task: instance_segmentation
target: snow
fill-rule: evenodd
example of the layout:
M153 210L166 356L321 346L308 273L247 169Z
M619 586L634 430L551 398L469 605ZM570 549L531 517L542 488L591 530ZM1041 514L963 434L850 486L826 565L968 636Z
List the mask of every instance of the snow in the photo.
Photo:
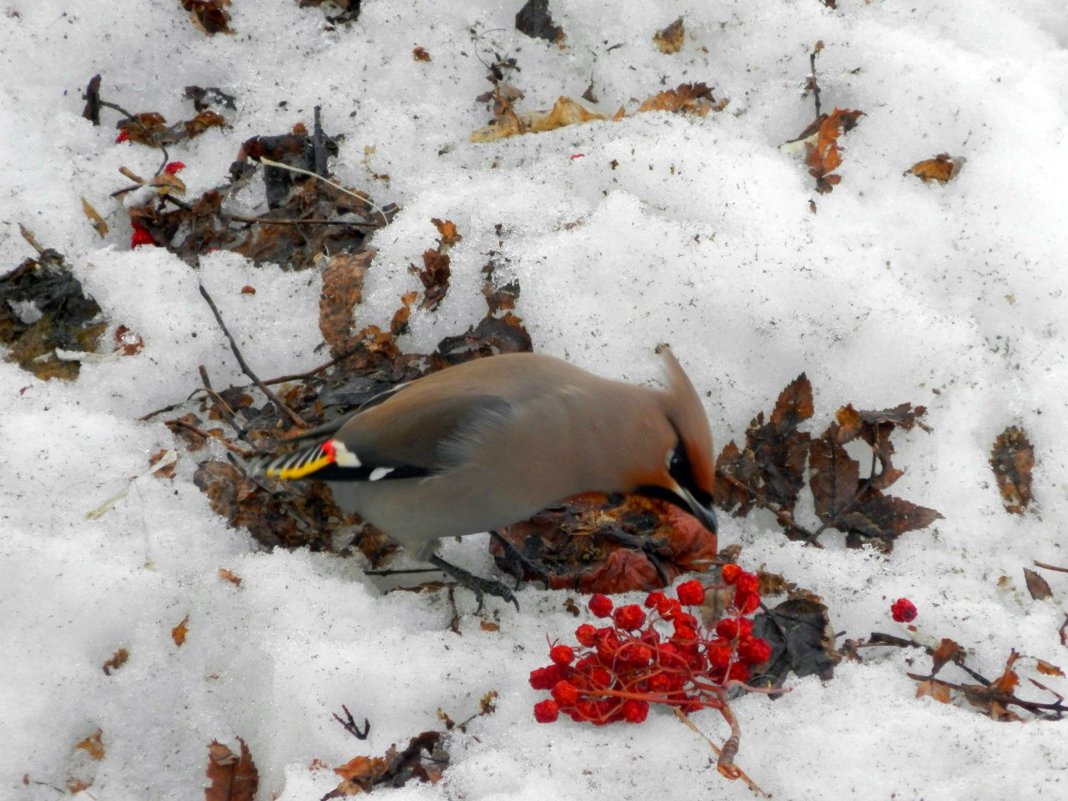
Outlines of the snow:
M176 3L1 1L0 6L0 272L31 255L17 224L62 254L110 318L144 337L142 354L86 364L75 384L47 383L0 361L0 640L7 646L0 692L0 797L49 799L66 784L73 745L99 728L106 749L86 798L198 798L210 740L247 742L261 774L259 799L317 799L337 783L330 767L439 726L438 708L462 720L495 688L499 707L450 741L453 762L441 783L375 791L400 799L751 797L746 787L717 777L706 745L665 713L640 726L535 725L527 671L546 662L546 638L566 637L577 623L562 605L568 593L520 590L521 612L491 601L499 632L483 631L464 592L460 636L450 631L444 595L383 594L354 560L303 552L265 552L214 514L191 479L195 460L183 454L174 481L137 478L128 496L95 521L84 516L145 472L148 455L177 444L162 423L137 418L189 395L204 363L218 388L245 381L187 266L162 249L129 250L129 224L109 193L125 185L118 166L151 176L160 153L114 142L114 111L96 128L80 117L80 93L93 73L103 74L102 95L133 111L159 110L172 122L190 116L185 85L217 86L238 97L231 127L170 148L193 197L221 181L245 138L285 132L321 104L326 130L347 136L333 165L338 180L403 209L380 234L358 321L387 325L400 295L418 285L406 269L436 237L430 218L452 219L464 238L452 251L453 287L437 313L415 312L405 348L424 351L481 316L480 271L490 252L523 289L518 308L539 349L616 379L655 379L654 343L669 340L703 396L719 445L744 436L745 425L803 370L815 388L818 432L847 401L863 409L922 403L934 432L898 436L897 463L908 470L894 491L945 515L930 529L901 536L892 555L850 550L832 534L821 551L784 540L769 515L723 522L720 544L742 543L742 565L776 571L822 595L844 637L895 630L886 610L901 595L918 604L923 632L960 641L977 671L996 677L1011 649L1063 665L1064 575L1047 573L1055 599L1031 601L1020 571L1034 561L1068 565L1063 527L1068 499L1066 255L1068 251L1068 23L1062 0L900 2L843 0L834 12L815 0L550 3L569 40L564 50L514 31L515 3L366 2L358 22L327 31L323 11L284 0L233 3L234 36L203 36ZM749 695L734 705L744 735L737 763L777 799L1040 798L1065 793L1064 732L1057 723L996 723L971 710L917 698L905 672L928 666L915 652L869 650L864 664L841 663L832 681L800 680L777 702ZM215 253L200 271L248 360L266 377L317 365L319 277ZM685 81L706 81L730 106L703 119L652 113L474 146L467 137L485 123L486 66L496 53L517 58L523 110L548 109L560 94L578 98L592 81L603 114ZM817 64L824 105L864 110L859 127L843 137L842 184L819 197L802 161L778 149L812 120L812 99L800 96L816 39L826 44ZM1016 518L1004 513L987 460L995 435L1015 423L1035 442L1037 511ZM968 158L954 182L928 187L903 171L941 151ZM482 535L444 544L446 556L484 574L493 570ZM680 54L659 54L650 36L683 14L688 36ZM372 722L370 739L359 744L330 718L343 704ZM80 211L83 195L107 218L113 231L101 242ZM107 677L100 666L123 646L130 661ZM716 739L725 729L710 712L696 719ZM188 615L189 637L179 649L170 630ZM242 577L240 588L218 578L222 567ZM433 56L429 63L410 57L417 44Z

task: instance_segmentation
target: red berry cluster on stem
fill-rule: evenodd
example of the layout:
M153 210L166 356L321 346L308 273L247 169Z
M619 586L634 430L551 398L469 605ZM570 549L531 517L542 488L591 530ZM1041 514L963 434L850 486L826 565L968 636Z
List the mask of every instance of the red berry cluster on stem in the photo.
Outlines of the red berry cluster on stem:
M749 681L752 667L768 661L772 649L765 639L753 636L750 615L760 606L757 577L729 563L722 570L722 583L714 588L733 587L732 599L724 617L708 630L688 608L703 605L707 588L695 578L679 584L672 599L662 592L649 593L643 607L633 603L617 607L607 595L592 595L588 605L593 616L607 621L600 627L585 622L575 630L577 647L553 643L549 653L551 664L530 672L530 684L536 690L549 690L551 697L538 702L533 709L538 722L554 722L562 712L575 720L601 725L618 721L640 723L646 719L651 703L691 712L704 708L716 708L732 722L726 704L726 688Z

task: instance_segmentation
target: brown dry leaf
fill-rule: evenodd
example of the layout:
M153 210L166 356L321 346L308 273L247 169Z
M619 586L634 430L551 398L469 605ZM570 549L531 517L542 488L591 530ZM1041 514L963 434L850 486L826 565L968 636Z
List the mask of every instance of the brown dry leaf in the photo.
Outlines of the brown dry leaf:
M480 620L480 626L481 630L487 632L498 632L500 629L500 625L494 622L486 620Z
M156 140L167 130L166 119L160 114L156 112L144 112L119 121L116 127L119 131L119 141L129 141L152 146L156 146Z
M949 638L943 638L939 644L932 653L933 664L931 674L933 676L937 674L946 664L956 661L964 656L964 651L958 643Z
M1051 598L1053 594L1049 583L1037 572L1025 567L1023 570L1026 586L1033 600L1045 600Z
M240 748L240 755L235 755L229 747L214 740L210 743L206 774L210 784L204 789L205 801L254 801L258 785L258 772L244 739L237 737Z
M181 647L185 642L188 631L188 627L189 615L187 614L178 625L172 628L171 633L172 639L177 647Z
M98 234L101 238L105 237L109 231L109 227L106 222L87 199L83 196L81 197L83 212L90 221Z
M1024 430L1017 426L1010 426L997 437L992 448L989 461L994 473L1006 511L1013 514L1023 514L1033 501L1032 482L1032 470L1036 463L1033 448Z
M913 165L906 173L917 176L925 183L936 181L940 183L946 183L956 177L966 160L962 157L953 158L946 153L940 153L932 159L921 161Z
M240 290L241 294L250 295L256 295L256 288L250 285L245 285Z
M219 578L232 584L235 586L240 587L242 583L242 579L232 571L226 568L218 568L218 574Z
M703 82L697 83L684 83L675 88L661 92L647 99L639 106L637 113L656 111L691 114L704 116L713 111L720 111L727 107L729 100L716 101L709 87Z
M229 27L231 19L229 12L224 9L230 4L232 0L179 0L182 6L189 14L192 21L197 28L209 36L218 33L233 34L234 30Z
M659 50L665 54L673 54L679 52L683 46L685 39L685 29L683 17L681 16L668 26L654 34L653 40Z
M428 62L432 61L430 53L421 46L418 46L413 49L412 54L415 61Z
M103 759L105 755L105 749L102 740L102 730L98 728L95 732L76 744L73 748L83 750L94 760L98 761Z
M152 473L156 478L169 480L175 477L175 473L177 458L176 456L171 463L156 470ZM155 466L163 459L171 457L172 451L168 449L164 448L149 457L149 466Z
M809 168L809 172L817 181L816 191L822 194L829 193L842 177L834 173L842 161L838 140L839 135L853 129L864 112L859 111L835 108L830 115L825 115L816 121L815 142L807 141L808 133L802 133L798 140L805 140L806 163Z
M951 703L952 697L950 688L942 682L931 679L917 683L916 694L917 698L925 697L930 697L939 702L945 704Z
M141 337L124 325L120 325L116 329L113 336L114 342L114 352L127 356L134 355L140 352L144 348L144 343Z
M1036 668L1039 673L1065 678L1065 673L1061 668L1044 660L1035 658Z
M591 111L578 102L568 97L560 97L550 111L507 115L489 126L477 130L471 134L470 141L478 143L492 142L518 134L544 132L571 125L605 119L604 115Z
M399 336L407 332L411 311L411 306L417 298L419 293L413 290L401 296L401 305L395 312L391 320L390 327L390 331L393 336Z
M354 349L354 309L362 300L362 292L366 273L375 255L375 250L355 254L344 252L335 253L327 257L320 257L327 263L321 268L322 284L319 308L319 326L324 342L329 346L332 356L337 357Z
M162 172L151 179L148 183L158 195L181 195L185 194L187 187L177 174Z
M763 686L781 686L790 672L798 676L817 675L826 680L832 679L834 667L842 658L835 650L835 634L830 624L828 608L811 593L798 593L796 597L792 597L756 615L753 620L753 635L765 638L772 647L772 655L760 670L760 676L753 678Z
M428 731L410 739L408 746L401 752L392 744L382 757L358 756L334 770L343 779L339 786L323 797L322 801L335 798L371 792L375 786L385 784L398 788L414 778L426 783L436 783L449 763L449 755L441 747L442 732Z
M119 648L114 653L103 665L102 668L105 675L111 675L112 671L117 670L125 664L129 657L129 651L125 648Z
M461 241L463 237L458 232L455 224L451 221L432 218L431 221L438 231L440 236L439 241L439 251L444 252L457 242Z

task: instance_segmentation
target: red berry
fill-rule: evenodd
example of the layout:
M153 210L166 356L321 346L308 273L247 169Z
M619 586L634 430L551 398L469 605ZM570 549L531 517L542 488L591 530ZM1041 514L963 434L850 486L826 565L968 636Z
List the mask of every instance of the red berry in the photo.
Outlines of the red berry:
M726 680L733 680L741 682L747 682L750 677L750 671L748 666L742 663L735 662L737 663L732 664L727 674Z
M562 667L570 665L574 658L574 650L567 645L559 644L554 646L550 650L549 655L552 662Z
M556 683L552 688L551 693L556 703L563 707L575 706L579 699L579 692L575 685L565 680Z
M733 640L739 635L739 620L735 618L724 618L716 623L715 631L718 636L727 640Z
M588 603L588 607L593 615L600 618L608 617L612 612L614 604L610 598L602 594L595 594L590 599Z
M685 646L698 642L698 634L695 628L684 623L675 622L674 627L674 635L672 639L675 644Z
M761 664L767 661L771 657L772 649L769 643L762 638L750 636L744 639L739 643L738 650L739 657L745 662L752 665Z
M121 130L116 138L115 143L121 143L129 140L129 133L125 130Z
M625 721L632 723L641 723L645 721L648 715L649 707L648 702L634 699L629 699L622 705L622 716Z
M150 232L143 226L133 223L133 233L131 237L131 248L135 248L141 245L156 245L155 241Z
M908 623L914 620L917 616L918 612L916 606L909 600L905 598L900 598L891 605L891 613L894 621L904 623Z
M534 715L537 722L542 723L550 723L558 720L559 708L556 702L550 699L546 699L539 702L534 705Z
M711 667L721 670L725 669L731 660L732 654L730 646L725 642L717 640L709 643L706 649L706 654Z
M690 579L680 584L676 589L676 593L680 602L684 605L690 606L699 605L703 603L705 599L705 590L701 582L696 579Z
M644 602L644 606L647 608L658 608L663 602L667 600L666 596L663 592L655 591L648 594Z
M529 682L532 689L539 690L550 690L562 677L561 672L558 666L554 665L540 668L530 671L529 678Z
M737 592L751 593L756 594L759 590L759 580L756 574L740 571L735 583Z
M575 633L576 639L578 643L585 647L592 647L593 645L597 629L592 624L583 624L576 628Z
M615 610L613 619L617 627L626 630L634 630L639 628L644 624L646 617L645 613L639 605L635 604L629 604Z
M755 593L742 592L741 590L736 590L733 602L734 607L740 615L746 615L756 610L759 606L760 600L759 596Z
M728 585L733 585L736 581L741 571L740 567L736 564L732 563L728 563L721 568L721 577L723 582Z
M183 162L177 161L166 163L164 168L164 172L173 175L187 167Z

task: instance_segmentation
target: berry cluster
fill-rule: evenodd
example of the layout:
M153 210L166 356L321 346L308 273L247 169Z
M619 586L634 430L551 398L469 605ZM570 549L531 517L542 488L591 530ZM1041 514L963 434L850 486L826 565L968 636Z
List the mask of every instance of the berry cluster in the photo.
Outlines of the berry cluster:
M731 685L743 685L750 679L752 667L768 661L772 649L765 639L753 636L750 615L759 607L758 578L730 563L722 568L722 585L714 586L730 599L726 613L709 631L688 608L702 605L707 589L695 578L678 585L675 599L657 591L649 594L643 606L632 604L616 607L606 595L593 595L588 604L595 617L610 620L611 625L582 624L574 631L579 648L561 644L552 644L549 654L552 664L530 672L530 685L537 690L548 690L552 697L534 704L535 719L544 723L555 721L561 712L576 720L601 725L617 721L640 723L646 719L651 704L663 704L689 713L702 708L715 708L727 715L725 690Z

